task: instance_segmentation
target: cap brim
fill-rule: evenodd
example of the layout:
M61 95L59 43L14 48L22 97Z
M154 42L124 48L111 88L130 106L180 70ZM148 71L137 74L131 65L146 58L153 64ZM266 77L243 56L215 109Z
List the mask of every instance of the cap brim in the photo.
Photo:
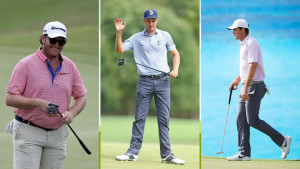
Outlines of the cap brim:
M51 38L62 37L66 39L68 38L63 34L55 33L51 33L53 34L49 34L47 35Z
M236 28L237 27L231 26L226 28L229 30L232 30Z
M143 19L157 19L159 18L151 17L147 17L145 18Z

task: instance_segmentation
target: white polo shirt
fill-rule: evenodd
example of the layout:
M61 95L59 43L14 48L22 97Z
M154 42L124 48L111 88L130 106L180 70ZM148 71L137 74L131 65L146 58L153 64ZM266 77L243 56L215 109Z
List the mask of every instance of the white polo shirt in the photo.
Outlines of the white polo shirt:
M239 43L241 44L240 51L240 74L241 82L244 83L246 82L249 65L249 64L253 62L257 62L258 64L255 75L253 79L253 81L260 81L264 80L265 76L265 74L263 64L263 60L260 46L259 45L255 38L254 38L249 35L241 42Z

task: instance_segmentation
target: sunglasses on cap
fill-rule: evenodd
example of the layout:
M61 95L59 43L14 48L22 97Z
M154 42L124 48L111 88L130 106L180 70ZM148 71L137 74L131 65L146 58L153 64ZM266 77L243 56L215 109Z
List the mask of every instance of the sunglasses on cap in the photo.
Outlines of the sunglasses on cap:
M50 44L54 45L54 44L58 43L59 46L64 46L66 43L66 39L60 40L58 40L54 38L50 38L50 37L46 35L46 38L49 39Z

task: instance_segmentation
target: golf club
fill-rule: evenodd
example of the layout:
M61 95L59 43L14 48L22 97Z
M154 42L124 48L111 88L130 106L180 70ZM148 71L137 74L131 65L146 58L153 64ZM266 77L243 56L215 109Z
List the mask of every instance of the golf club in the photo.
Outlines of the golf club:
M118 59L118 66L123 66L125 64L125 60L129 62L131 62L141 66L149 68L157 71L165 74L170 75L169 73L164 72L160 70L158 70L154 68L144 65L140 64L130 60L122 58L123 59Z
M78 140L81 145L88 155L92 154L91 153L89 150L77 135L74 130L73 130L69 124L67 124L70 129ZM62 118L63 116L60 112L57 107L59 106L53 104L49 104L50 106L54 106L56 110L60 115Z
M227 122L228 115L229 109L231 98L232 93L234 86L235 85L233 85L230 90L230 94L229 98L228 107L226 118L224 130L223 137L222 141L221 151L216 153L216 154L220 154L224 153L222 150L223 149L223 145L225 134Z

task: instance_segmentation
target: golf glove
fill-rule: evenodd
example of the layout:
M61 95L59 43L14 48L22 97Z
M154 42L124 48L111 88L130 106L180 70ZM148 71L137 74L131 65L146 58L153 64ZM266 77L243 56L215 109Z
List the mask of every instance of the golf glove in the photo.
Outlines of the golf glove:
M9 123L7 124L6 129L7 134L9 132L11 135L13 132L13 125L14 119Z

